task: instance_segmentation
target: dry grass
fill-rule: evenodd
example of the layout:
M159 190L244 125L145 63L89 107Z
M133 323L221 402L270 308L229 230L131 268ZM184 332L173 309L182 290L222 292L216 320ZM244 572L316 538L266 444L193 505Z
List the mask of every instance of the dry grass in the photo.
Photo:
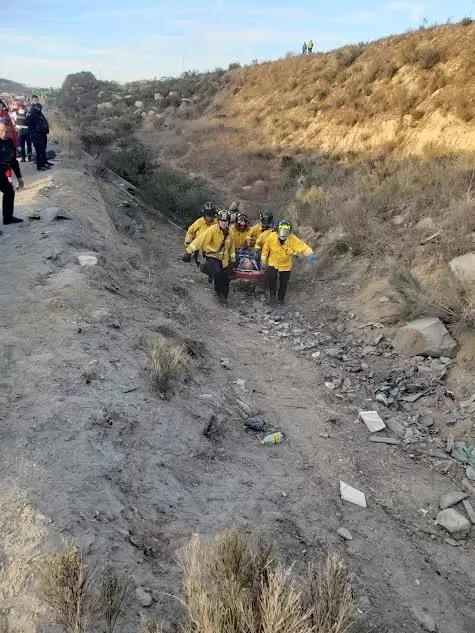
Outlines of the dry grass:
M73 541L65 543L62 553L47 556L43 559L39 568L39 592L42 599L50 608L57 623L65 633L88 633L101 623L107 633L113 633L118 619L130 595L131 587L129 579L118 575L109 567L101 568L95 563L88 563Z
M226 630L241 633L343 633L352 621L354 614L350 577L342 562L336 557L330 558L321 576L312 578L312 584L308 589L309 599L304 593L291 569L287 570L273 561L269 548L262 543L252 544L249 539L232 529L216 538L208 547L195 535L182 556L183 575L182 600L188 614L188 621L183 630L192 633L220 633Z
M145 368L149 376L152 385L154 389L161 393L166 393L170 388L173 382L186 374L190 360L186 345L167 338L160 334L155 334L151 339Z
M142 615L141 618L139 628L139 633L163 633L163 629L161 624L154 618L150 618Z

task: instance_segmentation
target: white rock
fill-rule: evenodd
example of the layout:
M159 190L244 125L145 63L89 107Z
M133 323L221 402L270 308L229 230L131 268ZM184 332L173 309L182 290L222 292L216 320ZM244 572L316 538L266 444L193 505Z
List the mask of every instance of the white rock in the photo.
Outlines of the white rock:
M449 266L455 277L462 282L475 283L475 253L467 253L467 254L454 258L449 262Z
M83 255L78 255L77 259L81 267L89 267L97 265L98 261L97 257L92 255L82 254Z
M413 615L417 621L422 627L422 628L430 633L436 633L437 629L434 619L423 609L421 607L415 606L412 610Z
M152 596L148 593L143 589L143 588L139 587L135 590L137 600L142 607L149 607L152 603Z
M410 356L427 356L438 357L442 356L451 357L455 356L457 349L457 344L439 318L422 318L409 323L398 331L393 341L393 347L403 354Z
M439 501L439 506L441 510L447 509L452 507L467 498L470 494L463 492L456 491L445 494L441 497Z
M444 509L439 512L437 516L437 524L443 527L452 534L458 534L471 531L471 522L464 516L455 510L453 509Z
M110 102L105 102L97 105L97 109L100 110L114 109L113 108L113 104Z
M345 540L351 541L352 540L352 536L350 532L345 528L341 528L337 530L337 534L342 538Z
M72 219L72 216L67 212L58 207L49 207L41 212L41 218L46 221L51 222L56 220L65 219ZM54 183L52 181L48 186L54 187Z
M366 508L367 506L365 495L360 491L350 486L342 481L340 481L340 494L342 499L358 506Z
M160 101L164 99L164 96L160 93L159 92L154 94L154 100L156 101Z
M437 228L433 218L429 216L426 217L421 219L416 225L416 229L435 231L436 229Z
M144 107L144 102L139 100L135 101L135 104L134 104L137 109L140 109Z

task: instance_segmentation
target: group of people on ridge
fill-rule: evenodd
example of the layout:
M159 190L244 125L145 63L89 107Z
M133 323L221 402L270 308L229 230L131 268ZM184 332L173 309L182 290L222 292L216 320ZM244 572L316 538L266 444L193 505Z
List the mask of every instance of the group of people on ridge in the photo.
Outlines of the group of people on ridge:
M313 53L314 44L312 40L309 40L309 42L304 42L302 46L302 54L304 55Z
M24 184L18 159L23 163L32 160L32 145L35 148L37 171L46 171L53 166L47 159L46 153L49 124L42 111L42 106L38 97L33 95L30 103L14 102L11 109L4 99L0 99L0 191L3 195L2 203L3 221L4 225L19 223L23 220L14 216L14 207L15 191L12 181L12 171L18 180L18 189L23 188Z
M219 209L210 201L202 206L202 215L188 228L185 238L185 251L183 262L190 262L193 256L196 263L214 284L215 292L221 304L226 304L229 292L230 278L233 268L239 265L240 258L252 256L258 262L259 268L265 272L265 282L268 301L273 304L276 300L283 304L286 293L294 256L300 257L305 256L310 261L314 261L316 256L310 247L293 234L290 222L283 220L276 224L272 213L266 210L260 213L259 222L251 227L247 214L237 213L233 219L231 213L225 209ZM200 263L200 255L204 256L204 262Z

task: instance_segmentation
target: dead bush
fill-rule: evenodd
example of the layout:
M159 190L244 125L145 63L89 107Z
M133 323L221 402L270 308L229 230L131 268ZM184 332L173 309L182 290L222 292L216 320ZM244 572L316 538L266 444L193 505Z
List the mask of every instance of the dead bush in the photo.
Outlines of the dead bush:
M236 633L312 633L343 633L351 623L354 615L354 606L351 594L351 579L338 557L332 556L321 575L312 577L306 593L291 571L272 560L269 547L262 542L253 544L250 540L233 529L219 536L207 547L196 535L188 545L181 560L184 572L182 591L182 600L188 614L188 620L183 629L190 633L216 633L220 631L232 631ZM314 621L321 626L317 630Z
M412 319L423 317L437 317L447 324L452 324L456 326L473 325L473 307L468 290L449 275L430 287L426 287L406 268L394 270L389 279L391 287L395 293L393 299L398 304L401 317Z
M152 618L146 617L142 615L140 622L139 633L162 633L163 630L162 627L156 619Z
M146 367L150 380L154 389L162 393L166 393L170 388L174 381L185 374L189 365L189 356L185 345L169 339L160 334L155 334L151 339L147 358Z
M106 633L113 633L118 619L126 603L131 591L131 584L128 578L117 575L110 567L102 568L95 563L86 562L81 552L74 542L67 541L61 553L47 556L42 561L38 569L39 577L39 593L41 598L51 609L55 620L65 633L87 633L101 622L105 627Z
M437 64L442 61L441 51L437 49L433 48L422 48L417 50L416 55L415 61L422 69L426 70L430 70Z

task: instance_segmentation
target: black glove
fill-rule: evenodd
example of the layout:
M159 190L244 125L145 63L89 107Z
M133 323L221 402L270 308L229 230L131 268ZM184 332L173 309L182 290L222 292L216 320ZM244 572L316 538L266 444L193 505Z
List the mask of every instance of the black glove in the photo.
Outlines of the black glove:
M191 260L191 254L190 254L186 252L183 256L182 259L183 262L189 263Z

